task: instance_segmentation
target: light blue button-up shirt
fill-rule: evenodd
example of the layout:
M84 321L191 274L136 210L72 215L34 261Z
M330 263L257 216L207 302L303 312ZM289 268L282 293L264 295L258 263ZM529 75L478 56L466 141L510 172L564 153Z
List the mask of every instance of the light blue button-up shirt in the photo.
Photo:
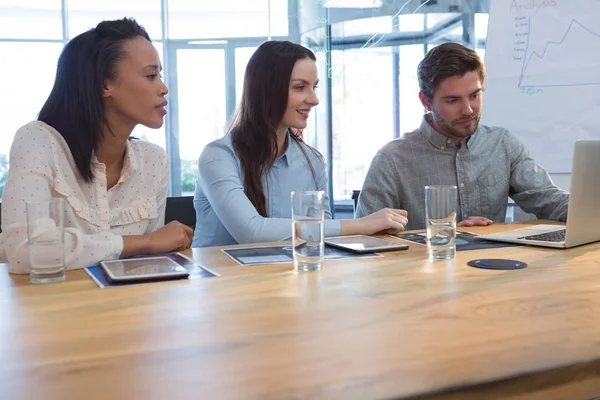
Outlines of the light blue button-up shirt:
M286 240L290 239L292 234L291 191L327 190L328 177L323 158L305 144L300 144L288 136L288 146L286 152L276 160L268 176L263 178L263 186L267 203L268 218L262 217L247 197L244 191L240 162L232 147L231 134L211 143L206 146L199 159L194 204L196 212L196 226L192 247L199 247ZM332 220L328 196L325 196L325 236L336 236L340 234L340 220ZM309 159L315 173L314 178L308 161ZM304 146L304 154L300 146Z

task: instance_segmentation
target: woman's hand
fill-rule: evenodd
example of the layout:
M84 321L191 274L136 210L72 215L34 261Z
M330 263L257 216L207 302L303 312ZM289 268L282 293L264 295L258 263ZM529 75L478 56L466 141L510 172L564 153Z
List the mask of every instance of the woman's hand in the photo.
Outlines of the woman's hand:
M390 234L394 234L404 230L408 222L407 214L407 210L385 208L365 217L353 220L342 220L341 229L341 235L347 235L360 234L369 235L382 232Z
M123 236L123 250L120 257L123 258L144 254L159 254L182 250L190 248L194 232L193 229L177 221L172 221L166 225L147 235L139 235Z
M149 242L149 254L157 254L190 248L194 232L193 229L177 221L171 221L170 223L147 235Z

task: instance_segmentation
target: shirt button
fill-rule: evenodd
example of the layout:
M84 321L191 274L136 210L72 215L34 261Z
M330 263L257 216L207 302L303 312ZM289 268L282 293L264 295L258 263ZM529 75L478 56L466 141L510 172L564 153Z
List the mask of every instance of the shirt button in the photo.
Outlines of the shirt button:
M457 152L456 157L457 158L461 157L460 156Z
M439 148L443 150L446 148L443 146L442 146Z
M468 217L467 213L464 213L463 215L463 219L466 219Z
M447 139L446 143L449 144L451 143L451 140L449 139Z
M464 183L460 183L460 187L463 188L464 188Z

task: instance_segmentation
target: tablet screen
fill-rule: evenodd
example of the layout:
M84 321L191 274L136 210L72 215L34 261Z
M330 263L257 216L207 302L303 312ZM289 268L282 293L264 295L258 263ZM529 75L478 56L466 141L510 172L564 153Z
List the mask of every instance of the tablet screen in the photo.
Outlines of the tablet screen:
M104 268L108 270L107 272L117 278L122 277L149 276L166 276L175 274L178 275L187 273L187 270L169 258L167 257L152 257L148 258L128 259L123 260L105 261L101 263Z
M357 235L353 236L331 237L325 239L325 242L329 244L339 245L350 249L357 250L380 249L388 247L391 248L403 248L407 246L404 244L374 237L363 235Z

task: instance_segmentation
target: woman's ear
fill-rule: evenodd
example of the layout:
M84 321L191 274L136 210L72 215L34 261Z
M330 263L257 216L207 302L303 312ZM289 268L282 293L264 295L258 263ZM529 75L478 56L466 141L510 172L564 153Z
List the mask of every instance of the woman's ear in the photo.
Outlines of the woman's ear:
M107 98L112 96L114 83L111 83L107 80L105 80L103 86L103 97Z

